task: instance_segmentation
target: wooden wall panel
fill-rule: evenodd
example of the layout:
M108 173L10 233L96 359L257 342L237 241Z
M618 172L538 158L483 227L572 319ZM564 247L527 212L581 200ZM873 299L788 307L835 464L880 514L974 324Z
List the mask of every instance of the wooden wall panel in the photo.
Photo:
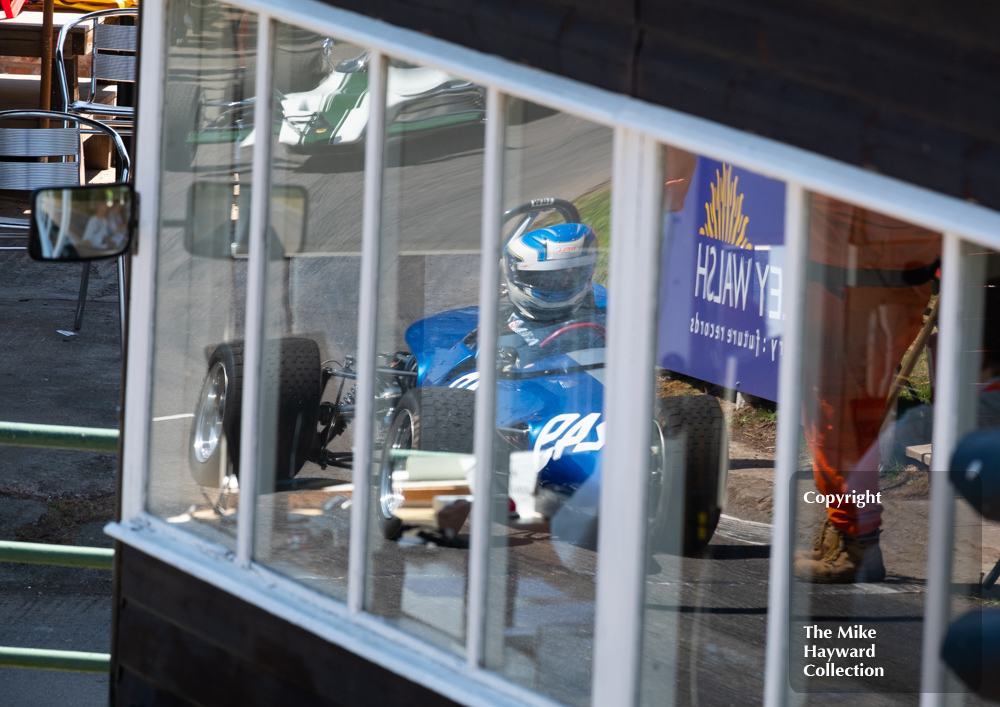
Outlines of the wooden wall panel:
M113 705L135 707L196 704L206 707L267 707L289 704L299 707L379 706L403 704L419 707L452 707L455 703L255 607L132 548L123 547L115 653Z
M1000 209L1000 82L1000 4L960 0L722 0L637 0L621 3L609 0L323 0L328 3L594 85L720 122L951 195Z

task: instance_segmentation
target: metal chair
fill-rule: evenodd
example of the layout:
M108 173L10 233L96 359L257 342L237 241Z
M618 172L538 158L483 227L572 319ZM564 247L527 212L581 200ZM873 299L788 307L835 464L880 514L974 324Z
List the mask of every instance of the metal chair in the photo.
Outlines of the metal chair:
M98 83L121 82L136 82L138 25L109 24L103 21L110 17L139 17L136 9L113 9L88 13L62 27L56 46L56 62L64 108L69 113L98 116L121 135L131 136L134 131L135 107L105 104L96 102ZM64 48L66 40L73 27L90 21L94 22L89 100L70 100L70 89L64 61Z
M108 136L116 148L123 181L128 181L130 161L121 138L115 130L92 118L56 111L26 110L0 111L0 126L5 122L46 119L63 123L62 128L16 127L0 127L0 186L0 190L28 192L41 188L71 186L83 184L82 163L81 126L86 126L87 131ZM0 250L26 250L29 231L29 219L0 217ZM81 327L90 271L91 262L86 262L83 269L74 325L77 330ZM124 256L118 258L119 300L122 329L124 335L125 309L125 279ZM55 158L59 161L42 161L41 158Z

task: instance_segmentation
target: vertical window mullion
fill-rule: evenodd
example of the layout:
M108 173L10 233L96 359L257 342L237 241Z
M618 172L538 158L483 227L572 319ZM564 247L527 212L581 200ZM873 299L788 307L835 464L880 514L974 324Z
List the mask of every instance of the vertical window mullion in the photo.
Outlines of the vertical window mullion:
M489 558L491 539L491 495L496 391L497 299L500 288L499 273L503 170L503 149L505 124L504 97L498 89L490 87L487 91L484 160L479 305L478 321L479 343L477 362L479 384L476 394L474 445L476 463L474 480L476 489L471 517L470 564L468 586L467 643L467 662L470 669L477 669L483 661Z
M962 242L956 234L946 232L943 236L938 346L935 378L936 382L933 415L930 512L927 588L923 628L921 676L921 707L931 707L943 704L944 673L940 655L940 647L948 625L948 608L951 585L951 559L954 531L954 490L948 477L950 457L957 443L960 398L961 394L960 371L963 341L963 287L966 275L965 260Z
M264 128L271 124L271 100L257 100L254 107L254 123L261 129L253 146L251 174L251 188L256 198L251 199L249 230L249 258L248 262L243 393L241 416L242 431L240 445L240 485L243 492L238 510L237 565L246 566L252 561L257 493L256 483L259 454L258 444L261 360L267 256L265 234L268 215L269 191L269 163L271 142L268 138L270 132ZM259 14L258 19L255 90L257 96L271 96L272 42L272 19L266 14Z
M608 305L608 331L603 414L607 424L607 441L602 453L602 479L600 493L593 668L592 701L594 705L632 705L636 699L639 675L647 515L644 511L649 469L652 421L659 255L658 222L662 169L659 146L650 137L619 127L614 134L612 183L611 242Z
M801 185L789 182L786 187L784 228L785 232L785 247L782 346L778 383L779 409L775 466L774 507L770 564L764 704L769 707L785 704L788 687L788 656L792 557L793 523L791 490L798 463L801 409L803 333L806 313L805 304L805 269L808 253L808 203L806 194Z
M151 409L152 363L157 244L159 227L159 199L151 195L158 194L161 179L160 164L163 89L166 59L165 33L166 27L164 3L148 3L143 9L142 36L143 58L139 66L141 73L139 80L144 88L137 116L135 155L145 167L133 177L137 195L149 195L141 205L138 215L137 247L133 256L129 293L130 299L124 411L129 411L130 417L123 414L124 442L122 461L121 518L124 522L139 515L145 508Z
M365 140L365 159L361 267L359 301L356 405L352 478L353 484L350 533L347 609L352 613L363 611L367 569L367 539L369 512L370 471L372 452L374 378L376 362L376 322L378 299L379 241L381 226L381 197L382 193L385 109L385 55L372 50L368 66L369 88L369 114Z

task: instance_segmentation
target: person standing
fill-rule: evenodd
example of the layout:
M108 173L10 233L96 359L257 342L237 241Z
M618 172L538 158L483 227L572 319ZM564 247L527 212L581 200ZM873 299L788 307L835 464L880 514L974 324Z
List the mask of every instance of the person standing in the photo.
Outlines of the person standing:
M941 234L832 198L815 194L811 196L803 392L805 436L812 459L814 481L821 495L878 492L878 435L897 366L923 326L923 316L932 295L932 282L939 265ZM881 504L858 505L846 502L827 508L827 518L808 551L796 553L794 572L800 579L822 583L882 582L885 570L879 543L883 513Z

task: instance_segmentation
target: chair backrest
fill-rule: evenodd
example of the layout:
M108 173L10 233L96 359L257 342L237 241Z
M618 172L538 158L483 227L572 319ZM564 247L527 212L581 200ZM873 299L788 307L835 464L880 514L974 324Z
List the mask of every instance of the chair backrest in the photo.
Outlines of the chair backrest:
M81 143L80 139L81 125L87 126L90 132L100 132L111 138L119 157L123 181L128 181L130 161L120 136L111 128L98 121L83 116L57 111L25 110L0 111L0 189L29 190L46 187L74 186L80 183ZM64 127L50 128L2 127L7 121L39 120L61 121ZM57 157L58 162L40 162L33 159L39 157Z
M46 129L32 128L5 128L0 125L0 189L28 191L45 187L73 186L80 183L80 158L81 148L79 123L71 127ZM26 161L22 158L57 157L61 161L51 162Z
M136 82L136 74L138 25L129 25L107 24L106 17L97 19L95 23L92 47L91 95L94 95L96 81ZM128 16L137 17L137 10L121 10L110 16Z
M136 82L138 31L138 24L130 25L108 24L104 21L110 17L127 17L138 18L138 9L113 9L98 11L86 14L64 25L60 32L56 47L56 66L59 76L64 108L70 105L69 90L64 61L64 49L67 37L74 27L84 23L94 22L94 30L92 38L91 100L95 100L97 81Z

